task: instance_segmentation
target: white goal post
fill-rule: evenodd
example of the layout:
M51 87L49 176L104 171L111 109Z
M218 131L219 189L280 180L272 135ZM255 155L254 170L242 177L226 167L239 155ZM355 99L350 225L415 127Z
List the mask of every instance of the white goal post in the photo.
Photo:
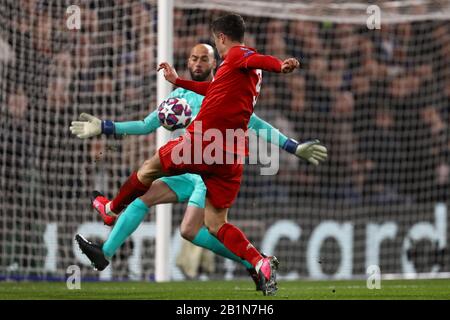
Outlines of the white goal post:
M156 206L156 225L155 276L156 282L168 281L171 279L170 252L170 248L172 229L172 204L165 204ZM158 0L158 13L157 64L165 60L173 65L173 11L174 7L173 0ZM157 101L160 102L168 97L172 89L172 85L164 79L162 72L159 72L157 76ZM170 136L170 132L162 127L157 130L157 149L166 143Z

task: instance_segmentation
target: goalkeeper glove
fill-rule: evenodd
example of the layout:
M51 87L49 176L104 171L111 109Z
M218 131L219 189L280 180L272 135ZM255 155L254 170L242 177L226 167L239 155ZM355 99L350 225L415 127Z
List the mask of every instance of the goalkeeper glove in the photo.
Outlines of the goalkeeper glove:
M88 138L102 134L115 134L115 129L114 122L110 120L101 120L92 115L83 112L80 116L80 120L84 121L72 121L70 128L71 133L75 135L79 138L84 139Z
M298 157L303 159L315 165L319 165L319 162L324 161L327 157L327 148L319 143L321 142L317 139L301 143L299 143L293 139L288 139L284 144L282 148L288 152L294 154Z

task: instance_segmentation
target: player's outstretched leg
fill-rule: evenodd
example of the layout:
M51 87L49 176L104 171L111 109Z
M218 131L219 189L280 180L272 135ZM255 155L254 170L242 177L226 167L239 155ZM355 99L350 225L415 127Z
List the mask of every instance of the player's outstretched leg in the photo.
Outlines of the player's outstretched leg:
M118 193L110 203L109 208L113 213L118 214L125 209L125 207L137 198L145 194L149 189L151 185L152 181L151 180L148 184L143 182L139 177L138 172L134 172L121 187Z
M89 241L79 234L76 234L75 238L81 250L88 258L91 262L92 265L96 270L101 271L105 269L109 264L109 262L104 255L101 246L93 243Z
M134 172L121 187L115 198L111 201L105 197L102 193L95 191L93 192L91 202L94 209L98 212L105 224L112 226L117 218L118 217L114 217L118 214L129 204L134 200L144 194L149 190L151 183L148 185L143 184L139 179L137 172Z
M169 203L174 203L178 201L177 196L162 180L158 179L152 183L150 187L145 194L145 200L146 204L149 208L154 206L158 204ZM97 212L100 216L104 223L109 226L112 226L116 223L119 216L112 212L109 208L111 201L98 191L94 191L92 197L91 202L93 207ZM144 199L144 195L142 198Z
M129 204L137 198L145 194L156 179L164 175L162 169L158 152L150 159L145 161L138 171L133 173L122 186L117 195L109 203L104 196L95 197L93 201L93 205L101 215L103 215L102 211L107 215L111 215L111 213L118 214Z

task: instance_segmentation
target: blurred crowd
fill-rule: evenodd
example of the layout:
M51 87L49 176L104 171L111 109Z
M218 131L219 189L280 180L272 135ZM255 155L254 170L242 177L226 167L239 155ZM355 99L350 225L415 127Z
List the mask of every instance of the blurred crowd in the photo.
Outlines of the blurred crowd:
M299 140L318 138L329 148L329 161L320 167L312 168L291 155L282 154L279 174L274 177L260 177L256 166L248 166L240 197L240 206L249 198L281 202L295 207L305 199L318 202L340 200L355 204L408 203L445 200L449 194L450 24L446 21L406 22L382 25L381 30L368 30L366 26L327 22L313 22L254 17L245 17L248 28L245 44L261 52L282 58L295 57L301 61L301 71L287 76L265 73L261 95L254 111L290 136ZM142 119L156 107L156 32L157 18L156 1L101 0L81 2L81 30L69 30L66 24L68 1L19 0L2 3L0 18L0 99L2 147L7 156L1 159L4 172L0 183L14 195L20 194L33 178L37 202L46 208L67 206L67 199L84 198L93 187L113 193L127 175L155 150L155 137L128 137L82 141L70 136L68 126L82 111L118 121ZM209 23L221 11L189 10L176 9L174 13L174 43L175 65L181 76L188 76L185 65L190 48L198 42L211 42Z

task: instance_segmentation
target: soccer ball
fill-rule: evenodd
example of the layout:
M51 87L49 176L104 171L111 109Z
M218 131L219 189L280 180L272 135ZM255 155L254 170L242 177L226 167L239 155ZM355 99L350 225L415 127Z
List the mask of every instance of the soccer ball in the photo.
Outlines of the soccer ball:
M162 102L159 106L157 110L158 118L162 126L168 130L173 131L178 129L187 127L190 123L192 119L192 111L189 105L186 100L182 98L170 98Z

